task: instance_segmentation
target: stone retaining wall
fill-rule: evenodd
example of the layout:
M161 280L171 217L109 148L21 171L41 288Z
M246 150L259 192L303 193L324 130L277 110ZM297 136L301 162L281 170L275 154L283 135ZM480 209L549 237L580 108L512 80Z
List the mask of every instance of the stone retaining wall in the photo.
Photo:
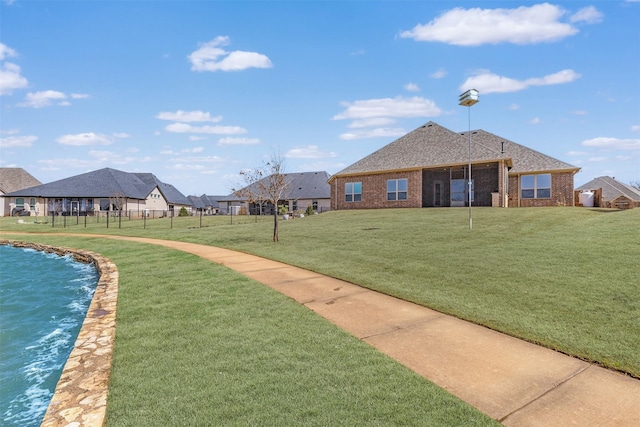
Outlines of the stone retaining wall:
M42 423L40 427L66 426L71 427L89 426L100 427L104 425L113 347L115 336L117 293L118 295L118 272L115 264L108 259L94 252L18 241L0 240L0 244L8 244L61 255L71 255L76 261L94 264L101 275L86 316L72 351L65 365Z

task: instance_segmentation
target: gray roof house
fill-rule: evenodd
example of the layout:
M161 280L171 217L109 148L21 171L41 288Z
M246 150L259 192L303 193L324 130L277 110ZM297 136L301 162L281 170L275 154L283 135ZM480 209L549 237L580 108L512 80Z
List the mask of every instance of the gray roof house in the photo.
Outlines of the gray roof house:
M206 215L214 215L218 213L220 208L218 200L226 196L222 196L208 195L204 194L200 196L188 196L188 198L192 203L194 209L198 212L200 212Z
M316 212L322 212L329 209L331 193L328 182L330 175L324 171L316 171L312 172L305 172L285 173L284 178L288 185L286 194L278 204L287 206L290 212L304 211L310 206ZM232 207L245 208L247 214L272 214L274 207L270 205L263 205L262 207L255 203L251 203L247 194L259 194L262 182L268 181L269 176L260 180L229 195L218 199L222 213L232 212Z
M469 194L469 175L471 175L471 206L542 206L573 205L573 177L579 168L504 138L482 130L471 131L471 171L469 171L469 133L452 131L430 121L335 174L330 179L332 209L351 209L409 207L445 207L468 206Z
M612 177L606 176L600 176L576 188L576 192L589 191L594 191L598 195L596 205L597 207L618 208L629 208L640 207L640 190L616 180Z
M173 186L162 182L151 173L131 173L109 168L94 171L48 183L30 187L9 193L6 197L19 198L37 198L43 204L39 207L39 211L46 215L56 212L65 215L85 214L96 210L100 211L117 210L116 204L122 204L121 208L126 211L140 212L144 210L163 211L171 211L185 207L191 207L191 202Z
M24 209L24 200L19 200L17 205L15 201L10 203L11 197L5 197L6 194L26 188L39 185L42 183L22 168L0 168L0 216L9 216L14 208L20 209Z

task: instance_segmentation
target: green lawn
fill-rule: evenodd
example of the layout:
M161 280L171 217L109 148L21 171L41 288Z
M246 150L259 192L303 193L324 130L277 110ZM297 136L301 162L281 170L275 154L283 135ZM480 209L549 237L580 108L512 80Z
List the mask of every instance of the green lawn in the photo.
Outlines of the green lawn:
M423 209L340 211L280 222L280 243L271 242L272 218L205 217L200 228L200 218L151 219L143 230L141 221L122 221L122 228L93 223L51 228L51 224L16 224L16 218L3 218L2 230L120 234L190 241L241 250L314 270L418 303L590 361L640 377L640 209L621 211L560 207L554 208L473 208L474 230L468 230L468 211L464 209ZM57 238L32 236L47 242Z
M24 240L55 245L89 249L107 256L117 264L119 271L119 291L115 348L108 400L106 426L304 425L309 426L345 425L486 426L499 425L495 421L288 298L271 289L223 267L192 255L155 246L100 238L36 235L20 237Z

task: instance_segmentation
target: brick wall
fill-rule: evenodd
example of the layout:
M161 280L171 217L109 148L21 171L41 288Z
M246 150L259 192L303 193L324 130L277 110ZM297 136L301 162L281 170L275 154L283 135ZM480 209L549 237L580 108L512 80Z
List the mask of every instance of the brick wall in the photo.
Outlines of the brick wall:
M508 198L510 207L530 207L553 206L574 206L574 174L570 172L551 173L551 198L545 199L520 199L520 189L519 182L520 176L513 175L509 177L509 194Z
M422 193L422 172L418 169L417 171L397 172L350 177L337 177L331 184L331 191L332 209L369 209L382 208L421 207ZM408 186L407 200L399 201L387 201L387 180L392 179L401 179L406 177ZM362 201L358 202L345 202L345 183L349 182L362 182Z

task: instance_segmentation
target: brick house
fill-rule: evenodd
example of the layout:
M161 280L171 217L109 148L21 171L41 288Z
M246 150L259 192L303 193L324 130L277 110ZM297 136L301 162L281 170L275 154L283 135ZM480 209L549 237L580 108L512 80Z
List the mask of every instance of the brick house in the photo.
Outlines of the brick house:
M329 174L324 171L315 171L311 172L305 172L285 173L283 178L287 188L282 200L277 201L279 206L285 206L288 212L293 213L303 212L310 207L316 213L324 212L330 209L331 193L328 182ZM254 215L258 214L269 215L273 214L275 207L267 203L260 205L249 200L249 194L258 195L263 191L261 182L268 182L268 176L227 196L218 198L221 213L226 214L230 212L235 212Z
M192 202L171 185L161 182L156 176L150 173L130 173L108 168L98 170L48 183L20 189L6 194L4 198L9 198L15 205L20 200L35 200L35 211L42 215L70 215L74 216L89 215L102 211L106 212L120 209L134 215L147 215L151 212L162 216L173 213L177 215L180 209L184 207L191 211Z
M597 195L594 206L598 207L627 209L630 208L640 207L640 190L616 180L615 178L607 176L600 176L576 188L577 193L584 191L594 191Z
M0 168L0 216L9 216L18 212L25 211L34 215L38 202L43 202L35 197L23 198L17 198L5 197L6 194L26 188L39 185L42 183L22 168Z
M468 206L469 147L468 132L456 133L433 122L429 122L330 177L331 209L355 209L417 207L445 207ZM574 175L579 168L483 130L471 131L471 206L515 207L573 205Z

